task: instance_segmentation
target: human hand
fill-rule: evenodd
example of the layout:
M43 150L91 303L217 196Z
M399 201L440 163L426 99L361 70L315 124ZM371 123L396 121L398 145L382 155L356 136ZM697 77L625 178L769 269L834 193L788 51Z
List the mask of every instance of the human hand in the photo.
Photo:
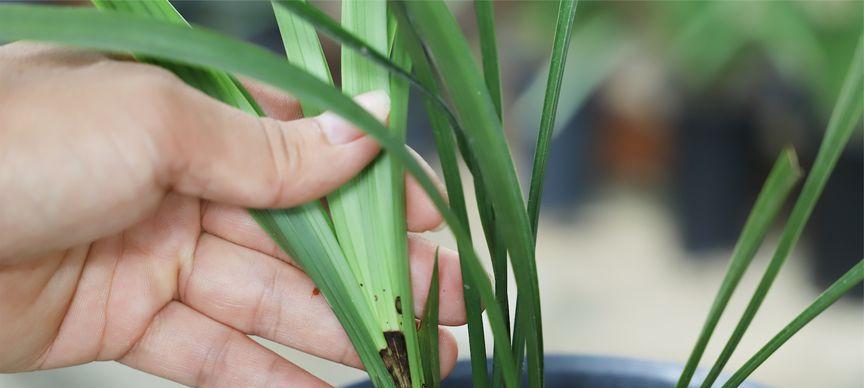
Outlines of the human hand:
M311 281L247 214L245 207L290 207L320 198L357 174L379 152L376 142L331 113L299 120L299 106L294 100L265 86L251 85L249 90L272 118L255 118L204 95L161 68L113 59L94 52L27 43L0 45L0 350L0 372L48 369L108 359L191 386L319 386L325 383L247 337L252 334L335 362L362 367L347 337L323 297L318 296ZM449 326L465 323L458 258L451 250L440 250L441 322ZM423 311L433 264L435 245L410 235L409 248L417 311ZM418 185L408 178L406 185L407 226L414 233L437 227L442 220ZM373 92L357 97L357 101L379 119L386 119L390 103L385 93ZM441 337L442 372L449 372L456 360L455 339L444 331Z

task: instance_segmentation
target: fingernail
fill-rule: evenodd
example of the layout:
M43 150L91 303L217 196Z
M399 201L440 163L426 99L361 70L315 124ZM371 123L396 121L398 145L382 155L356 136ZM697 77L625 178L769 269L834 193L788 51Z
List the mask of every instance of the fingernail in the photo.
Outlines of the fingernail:
M365 134L352 123L338 116L328 113L321 117L323 130L329 142L334 145L346 144L359 138ZM358 95L354 98L355 102L383 123L387 123L390 109L390 98L386 92L379 90Z

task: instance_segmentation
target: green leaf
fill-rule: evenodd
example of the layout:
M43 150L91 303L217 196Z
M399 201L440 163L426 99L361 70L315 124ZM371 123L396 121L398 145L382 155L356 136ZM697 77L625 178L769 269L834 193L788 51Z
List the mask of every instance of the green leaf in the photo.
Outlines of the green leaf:
M737 371L729 378L722 388L733 388L739 386L758 367L789 339L806 325L849 291L856 285L864 281L864 260L861 260L834 283L802 312L769 341Z
M292 63L329 84L333 84L332 77L322 48L315 29L308 23L280 6L275 2L271 2L287 58ZM300 100L300 102L305 117L314 116L324 112L311 106Z
M403 174L401 167L384 153L360 176L333 196L360 200L351 204L335 198L330 202L335 224L343 226L341 240L344 246L365 248L361 253L349 248L349 263L359 284L365 292L367 303L376 307L376 316L381 332L394 339L404 334L404 343L398 340L392 343L407 346L412 384L419 387L422 383L422 370L414 320L404 221ZM343 53L342 80L345 88L354 90L353 95L374 89L390 89L391 102L390 127L404 136L407 119L407 85L404 81L388 80L387 74L377 68L371 67L368 61L350 53ZM329 83L332 81L314 28L305 21L274 2L273 6L279 23L289 60ZM394 47L394 59L407 66L406 58L391 42L390 33L381 30L380 26L389 27L375 17L376 6L357 9L355 2L343 2L343 15L353 21L360 30L372 31L367 38L377 41L379 48ZM406 385L407 372L396 364L394 376ZM393 364L393 359L399 359L393 354L407 349L388 349L387 363ZM364 225L373 225L372 229L364 227L350 231L350 224L359 222ZM384 277L368 275L383 272ZM367 22L375 22L368 27L364 28ZM376 10L381 13L384 3ZM382 267L392 271L380 271Z
M376 313L383 332L399 330L394 303L393 289L387 289L391 283L389 267L377 266L375 260L386 260L382 255L393 256L394 252L385 252L384 244L390 237L385 230L393 227L386 224L392 221L392 217L379 212L375 191L376 185L383 185L382 201L396 200L390 189L390 176L381 176L382 182L376 182L379 174L390 172L389 166L383 166L377 158L373 163L356 177L329 195L328 202L337 236L354 271ZM364 38L376 44L378 50L383 50L387 44L386 19L386 2L378 0L368 2L368 6L359 6L356 1L342 1L343 24L348 28L367 33ZM346 95L353 96L375 90L387 90L389 96L389 84L386 72L376 67L363 58L343 49L342 54L342 88Z
M494 24L494 8L492 0L475 0L474 3L476 18L480 40L484 79L500 119L502 116L502 102L500 73Z
M317 27L326 34L346 46L354 48L360 53L391 71L398 77L406 80L419 88L427 98L429 103L434 103L436 109L429 108L430 114L433 118L433 128L440 128L440 123L434 124L434 117L444 117L448 123L454 127L457 138L462 133L458 122L435 90L434 76L430 75L426 80L419 80L407 74L385 58L378 51L336 24L320 11L306 4L292 1L280 1L281 4ZM482 321L479 315L480 310L479 303L470 284L466 281L466 290L465 294L468 317L469 335L472 359L472 365L475 370L474 377L475 386L485 386L486 374L485 348L483 341ZM460 140L459 145L466 157L466 161L471 168L474 164L472 155L463 148L465 142ZM415 53L422 52L422 48L413 53L414 61L426 61L425 55ZM463 264L463 279L470 279L467 266ZM447 144L446 137L436 136L436 142ZM445 180L449 182L454 180L447 178L447 167L445 167ZM461 183L459 183L459 196L461 199ZM450 175L458 177L458 170ZM442 162L446 163L447 158L443 158ZM455 197L451 193L451 200ZM482 194L482 189L477 191ZM464 249L460 247L460 253ZM506 338L506 326L504 335Z
M404 185L402 169L385 151L355 178L329 195L328 200L336 234L359 283L374 311L388 346L382 356L399 387L422 386L422 376L413 315L409 315L407 325L403 324L403 304L411 306L410 281L408 269L406 232L404 216ZM385 0L365 1L347 0L342 2L342 22L345 29L351 31L377 52L386 52L391 47L388 33L387 4ZM384 90L391 94L389 77L386 71L348 48L342 48L341 76L343 92L352 96L375 90ZM404 142L407 113L407 86L393 84L397 96L391 102L398 117L390 129ZM415 357L412 374L407 347L408 343L414 347L410 352Z
M456 141L454 137L454 131L441 108L429 99L424 99L438 153L451 206L462 224L468 226L468 216L456 153ZM480 300L468 263L460 261L464 286L464 297L469 337L469 345L472 368L472 380L475 387L488 386L486 367L485 338ZM416 76L423 85L433 93L438 93L434 72L413 30L405 27L400 35L412 57ZM409 24L402 8L394 7L394 13L401 26ZM474 251L472 245L458 243L459 257L464 257ZM498 336L501 341L507 341L506 331ZM470 229L466 228L466 232L470 241ZM507 322L506 316L502 313L505 326Z
M507 249L504 239L496 225L496 215L490 198L485 192L485 185L482 178L482 174L476 172L473 162L476 158L472 155L469 147L463 146L462 151L466 159L471 161L475 193L481 222L492 265L495 287L495 294L498 308L507 319L507 335L510 335L507 257ZM503 123L501 85L494 21L494 3L490 0L474 0L476 20L480 39L481 55L483 71L483 77L497 113L499 121ZM477 355L472 351L472 368L474 372L475 379L482 378L482 385L476 380L474 386L486 386L486 368L485 351ZM501 369L499 359L495 358L493 364L493 375L492 380L497 387L502 383Z
M529 381L532 386L542 386L542 348L542 329L533 236L515 170L493 102L474 62L470 55L453 55L453 53L467 53L471 50L461 33L457 22L442 1L400 2L407 10L411 22L436 67L443 84L452 100L468 144L476 158L477 166L497 214L508 221L500 223L503 237L507 240L519 293L518 299L526 303L526 322L529 368ZM498 309L487 309L490 315Z
M528 214L530 218L533 232L536 240L537 229L544 178L555 120L568 51L570 44L577 1L573 0L560 0L555 33L550 61L550 65L544 100L539 132L535 151L529 192L528 207Z
M709 388L716 379L731 356L756 314L789 254L798 240L811 213L834 167L864 111L864 81L862 65L864 61L864 35L860 40L838 100L829 122L827 130L813 165L795 205L783 230L777 247L752 297L727 343L702 385Z
M394 278L397 282L394 286L397 294L401 296L400 326L405 336L412 382L415 387L422 387L426 384L424 358L420 348L414 314L414 298L407 247L405 218L404 177L404 168L385 152L382 161L391 167L392 184L391 191L401 199L401 209L394 209L388 204L379 201L380 206L389 209L394 220L391 224L396 228L390 232L396 234L392 240L397 245L393 248L398 253L393 257L402 257L393 263ZM390 115L390 125L393 130L402 135L403 143L407 132L408 114L410 90L408 82L398 77L387 74L389 78L392 107ZM391 39L391 57L394 63L407 70L412 67L411 58L404 46L403 38L395 33L400 28L388 12L388 35Z
M507 249L499 228L496 228L496 217L491 201L486 193L481 174L474 174L475 196L477 200L480 217L493 269L497 306L508 319L506 323L509 337L509 306L507 268ZM503 122L500 72L494 24L494 8L492 0L474 0L475 12L480 40L484 79L488 90L496 109L499 120ZM484 376L486 367L485 352L477 357L472 353L472 364L475 369L480 369ZM499 360L495 359L493 365L493 380L496 385L501 384L501 374ZM467 146L463 148L466 152L470 152ZM475 159L472 155L465 159ZM479 356L483 356L482 361Z
M441 136L437 130L442 130L442 125L449 124L454 127L457 138L461 133L458 122L443 101L438 95L434 80L434 76L431 70L425 71L426 79L417 79L407 74L381 55L378 51L336 24L320 11L306 4L292 1L279 1L282 5L314 24L326 34L343 44L343 47L351 47L391 71L398 77L406 80L417 86L427 98L433 128L439 148L446 148L450 142L449 135ZM482 321L480 317L481 308L475 292L471 288L468 264L462 264L466 290L465 295L472 363L475 386L487 386L485 347L483 338ZM461 182L458 181L458 168L454 168L454 172L448 174L448 157L442 156L445 173L445 180L448 184L448 191L452 191L451 182L458 182L458 195L450 194L451 202L455 197L462 198ZM422 54L422 48L414 48L412 55L415 61L426 63L425 54ZM465 141L458 142L469 166L474 166L472 154L463 148ZM445 118L446 123L434 121ZM412 44L417 45L413 40L417 38L412 35ZM452 165L456 166L454 155ZM425 74L422 69L417 74ZM438 150L443 155L447 151ZM460 253L465 250L460 245ZM457 210L461 218L462 211ZM478 189L478 196L483 190ZM505 326L504 338L507 335ZM467 225L467 217L463 223Z
M440 387L440 382L439 335L439 287L438 250L436 247L434 266L429 288L428 295L420 323L419 334L421 352L427 356L423 358L423 367L426 384L430 387Z
M457 137L457 143L468 167L474 174L475 168L474 156L467 147L462 128L453 111L439 94L417 79L410 73L389 60L386 56L373 47L343 28L323 12L301 0L272 0L312 24L322 32L342 45L353 49L363 56L383 67L393 75L408 82L439 108L442 115L454 129ZM391 2L391 6L399 3Z
M527 208L532 238L536 242L537 229L545 170L552 136L563 77L576 9L576 0L560 0L556 28L550 62L550 67L545 94L537 143L534 156ZM522 315L526 312L517 300L513 346L516 358L517 366L521 372L523 350L526 339L530 341L531 326L525 326ZM529 377L531 359L529 349Z
M507 249L499 229L495 226L496 220L495 212L490 198L486 193L482 175L474 168L476 158L472 155L470 147L465 146L463 141L462 151L465 159L471 164L475 195L485 239L492 264L494 282L497 305L503 316L507 317L507 335L510 335L509 307L507 269ZM492 100L494 104L499 121L503 123L500 73L494 24L494 8L492 0L475 0L474 4L476 20L480 39L481 57L483 68L483 77ZM485 349L472 349L471 353L472 369L475 387L484 387L489 385L487 374L487 363ZM498 385L503 382L498 358L493 359L493 383Z
M682 388L688 387L694 373L709 341L732 295L740 280L749 266L785 202L801 175L794 151L786 149L780 155L774 165L753 207L732 253L726 274L721 284L702 330L676 386Z
M340 43L343 47L348 47L357 51L360 55L385 68L390 72L408 82L427 97L433 99L436 104L450 114L449 108L439 95L430 91L409 72L391 61L382 51L372 46L342 27L323 12L301 0L272 0L291 12L296 16L305 20L333 39Z
M384 339L362 292L356 285L356 281L344 257L323 211L317 212L305 212L303 207L279 211L253 210L252 214L279 246L294 258L325 296L358 353L375 387L394 387L394 383L381 358L380 353L385 347ZM323 237L327 239L319 241Z

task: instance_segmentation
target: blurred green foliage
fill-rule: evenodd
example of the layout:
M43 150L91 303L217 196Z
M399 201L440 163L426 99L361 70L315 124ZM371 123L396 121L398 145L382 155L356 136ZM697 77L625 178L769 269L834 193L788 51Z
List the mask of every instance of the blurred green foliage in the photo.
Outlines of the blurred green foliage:
M753 1L585 1L579 9L571 52L577 57L569 63L574 82L564 81L570 87L589 90L599 82L596 68L612 73L617 66L610 62L610 56L616 56L617 65L625 65L629 57L611 54L624 46L650 50L662 61L671 75L683 81L687 87L697 90L722 81L724 74L741 69L737 66L757 57L769 59L771 65L783 76L794 80L810 92L819 108L827 115L840 88L845 70L864 26L864 2L860 1ZM554 7L543 2L529 2L505 7L520 9L502 17L513 18L526 41L522 43L539 51L545 48L542 40L551 33L549 20L553 17ZM577 100L562 102L580 105L584 97L580 94ZM546 79L544 68L536 75L536 79Z

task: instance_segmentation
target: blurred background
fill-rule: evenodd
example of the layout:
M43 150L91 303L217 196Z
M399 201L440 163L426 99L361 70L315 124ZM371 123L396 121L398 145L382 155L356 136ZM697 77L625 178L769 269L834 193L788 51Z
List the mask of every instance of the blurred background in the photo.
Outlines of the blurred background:
M805 170L811 165L856 44L864 27L864 1L759 1L583 1L579 3L547 176L537 252L543 302L546 348L549 352L621 355L682 362L687 357L722 278L733 245L773 161L783 147L794 147ZM808 226L729 366L737 367L815 298L829 284L864 256L864 140L859 129L845 150ZM539 119L557 5L547 1L496 2L498 44L504 86L505 125L523 182L527 183ZM753 375L753 379L776 387L864 387L864 311L860 286L795 336ZM174 3L191 22L261 44L279 53L282 49L269 3L262 1L184 1ZM0 387L168 387L174 384L112 363L100 363L48 372L0 375ZM781 223L766 241L730 305L702 362L713 362L772 255ZM341 384L363 378L363 373L271 344L274 349L332 383ZM435 165L437 157L419 97L412 102L409 144ZM467 37L477 46L472 3L451 2ZM339 47L324 39L325 49L338 83ZM467 357L467 332L458 327L461 354ZM316 3L337 18L339 2ZM447 231L430 236L451 245Z

